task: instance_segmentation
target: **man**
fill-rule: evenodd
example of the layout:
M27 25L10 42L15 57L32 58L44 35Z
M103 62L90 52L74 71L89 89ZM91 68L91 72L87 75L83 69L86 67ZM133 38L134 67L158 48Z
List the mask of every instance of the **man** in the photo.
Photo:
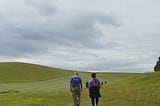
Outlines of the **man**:
M75 73L74 77L73 75L70 81L70 90L73 96L74 106L80 106L80 97L82 89L82 81L80 77L78 75L78 71L75 70L74 74Z
M100 82L96 77L96 73L92 73L91 76L92 78L90 82L89 83L89 93L91 100L92 106L95 106L95 102L96 102L96 106L98 106L99 101L99 97L101 97L100 90L101 85L100 87Z

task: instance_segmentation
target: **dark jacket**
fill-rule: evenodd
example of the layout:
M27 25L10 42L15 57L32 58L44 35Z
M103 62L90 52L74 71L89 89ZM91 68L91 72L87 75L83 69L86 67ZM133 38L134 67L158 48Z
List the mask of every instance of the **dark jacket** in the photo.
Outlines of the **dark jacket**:
M97 79L95 78L91 80L89 84L89 92L90 98L96 98L101 97L100 90L100 81Z

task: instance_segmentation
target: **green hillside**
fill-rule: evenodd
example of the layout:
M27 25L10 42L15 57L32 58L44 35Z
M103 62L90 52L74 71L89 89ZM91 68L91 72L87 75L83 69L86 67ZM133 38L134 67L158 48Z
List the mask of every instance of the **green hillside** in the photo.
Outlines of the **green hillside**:
M103 94L104 93L103 97L102 106L107 106L105 105L112 106L110 105L121 106L160 106L160 72L155 72L157 73L149 73L138 76L130 77L129 79L116 83L109 85L105 88L102 89Z
M73 101L72 100L72 96L69 89L69 83L70 79L73 74L71 71L67 71L60 69L47 67L39 65L24 63L0 63L0 106L72 106ZM100 81L104 81L107 80L108 84L101 87L101 93L102 97L100 98L100 102L99 106L160 106L160 89L159 91L160 85L160 72L153 73L138 74L128 73L97 73L97 76ZM83 89L81 97L81 106L91 106L89 95L88 97L88 91L85 87L85 82L90 80L90 73L81 72L78 74L82 77L83 83Z
M3 62L5 63L0 63L0 83L4 83L9 82L13 83L16 82L29 82L45 80L56 78L63 76L69 75L70 72L66 71L61 69L48 67L39 65L26 63L14 62Z

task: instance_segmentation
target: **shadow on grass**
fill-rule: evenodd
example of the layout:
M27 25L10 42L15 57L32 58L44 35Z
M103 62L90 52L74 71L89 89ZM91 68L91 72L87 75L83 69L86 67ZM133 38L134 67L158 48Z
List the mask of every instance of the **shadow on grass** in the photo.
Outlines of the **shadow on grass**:
M16 90L9 90L5 91L0 91L0 94L4 94L13 93L20 93L20 91Z

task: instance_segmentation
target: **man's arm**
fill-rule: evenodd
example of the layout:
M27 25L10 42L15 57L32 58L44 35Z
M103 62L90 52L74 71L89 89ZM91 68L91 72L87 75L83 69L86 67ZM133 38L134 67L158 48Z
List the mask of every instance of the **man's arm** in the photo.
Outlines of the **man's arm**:
M72 81L73 79L71 77L70 84L70 90L72 93Z
M70 90L72 93L72 85L70 81Z
M82 79L80 77L80 84L81 92L83 87L82 83Z
M81 92L83 87L82 83L81 82L81 86L80 84L81 88Z

